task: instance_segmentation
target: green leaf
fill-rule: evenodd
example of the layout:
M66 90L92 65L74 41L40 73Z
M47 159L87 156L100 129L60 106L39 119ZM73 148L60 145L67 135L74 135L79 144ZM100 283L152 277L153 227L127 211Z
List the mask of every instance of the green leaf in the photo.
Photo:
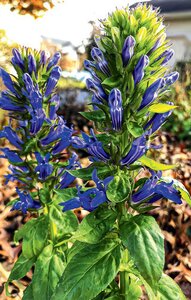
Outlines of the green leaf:
M186 300L186 298L185 296L178 285L176 284L174 280L165 274L163 274L162 277L159 282L158 287L158 291L157 295L159 300L176 300L174 299L182 300Z
M155 113L164 113L174 109L178 107L176 106L162 103L159 103L151 105L148 109L148 111Z
M125 295L126 299L135 300L139 300L142 294L141 284L140 280L131 274L130 277L128 286L128 290L126 294Z
M109 210L103 206L99 207L99 208L92 212L83 219L78 229L74 235L73 238L79 241L87 243L94 244L98 243L100 240L104 238L108 231L112 228L117 216L116 212L112 210Z
M47 245L43 250L39 256L37 261L35 265L34 275L33 276L32 285L33 295L34 299L46 300L50 299L61 276L64 270L65 266L65 264L61 253L54 253L53 249L53 245Z
M121 81L121 77L117 76L110 76L112 77L108 77L105 79L104 80L102 83L102 85L103 85L107 86L111 88L115 88L119 85Z
M31 284L25 289L24 294L22 300L35 300L33 296L32 284Z
M64 202L73 198L77 195L77 189L75 188L67 188L63 189L54 189L54 192L57 194L56 201L57 204L61 202Z
M182 200L183 198L191 207L191 196L188 191L183 184L179 181L173 178L169 177L161 177L161 180L166 182L169 183L173 182L173 186L181 193Z
M101 110L94 110L96 111L88 112L80 112L81 115L87 119L93 121L99 121L97 122L104 121L106 118L105 113Z
M86 168L75 170L68 171L70 174L78 178L85 179L83 180L88 180L92 179L92 174L93 170L97 167L96 162L95 164L93 163L87 168ZM97 169L98 175L99 178L101 179L106 177L110 175L111 175L111 169L108 165L104 164L102 164L101 163L100 168Z
M133 137L137 138L141 136L142 135L144 131L142 127L140 126L135 122L131 122L133 121L127 123L128 132L129 131L133 136Z
M134 263L140 273L143 277L152 287L156 287L158 281L162 275L162 272L164 264L164 240L160 229L158 225L153 217L141 215L136 215L138 216L133 217L127 222L123 223L120 229L121 237L123 243L127 248Z
M157 171L159 170L161 171L168 170L178 167L175 165L168 165L157 162L152 159L149 158L145 156L143 156L137 161L139 161L144 165L148 167L153 170Z
M108 184L106 194L108 199L112 202L116 203L124 201L128 196L130 194L131 188L130 182L128 176L125 176L123 172L122 174L116 175L112 181Z
M8 279L8 281L19 280L17 279L23 278L26 274L31 268L35 262L36 261L36 257L33 257L30 259L24 257L22 253L14 265L13 270L12 268L11 273Z
M57 240L61 239L64 235L70 234L76 231L78 227L78 220L75 214L71 211L62 212L62 207L58 205L53 205L50 207L49 216L50 229L52 232L52 236L54 236L56 240Z
M52 300L72 300L76 299L81 300L90 300L97 296L100 292L104 290L115 277L118 271L119 266L120 262L120 248L119 239L105 239L101 242L97 244L92 245L88 244L80 251L75 255L72 258L67 265L65 270L56 290L51 299Z
M16 232L15 237L15 241L17 242L21 239L23 239L22 248L22 250L23 256L29 259L35 256L38 256L44 247L46 243L48 235L48 217L46 216L40 216L39 218L28 221L20 230Z

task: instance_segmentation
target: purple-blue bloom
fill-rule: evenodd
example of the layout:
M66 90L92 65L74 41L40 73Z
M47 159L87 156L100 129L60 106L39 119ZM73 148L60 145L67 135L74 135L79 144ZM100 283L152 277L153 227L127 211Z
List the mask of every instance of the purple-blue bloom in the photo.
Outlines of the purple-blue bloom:
M47 67L47 71L51 68L56 65L61 57L61 56L60 52L56 52L50 60ZM45 56L46 55L43 55L43 59ZM45 60L44 58L44 60L43 63ZM42 56L41 57L42 59Z
M77 161L78 157L76 153L73 153L71 157L70 159L69 157L69 162L68 166L65 167L67 168L60 168L58 176L60 177L60 181L58 185L59 189L63 189L67 187L75 180L75 176L71 175L67 170L74 170L79 167L81 168L81 166L78 160Z
M107 101L108 100L108 96L103 89L102 85L98 82L96 82L93 80L89 78L86 81L87 89L93 92L97 98L101 101L105 101L105 100Z
M24 70L24 62L19 51L18 50L14 48L12 51L13 57L11 60L13 65L18 66L23 72Z
M58 66L57 66L53 68L48 79L44 96L47 97L51 94L57 83L61 75L61 68Z
M45 50L41 51L40 56L40 65L44 65L43 66L45 65L47 60L45 51L43 51Z
M147 55L143 55L139 60L133 72L134 82L135 86L137 84L143 79L144 75L144 69L148 66L149 62L149 59Z
M135 139L132 144L131 148L126 156L121 159L121 165L125 165L127 166L133 163L137 160L142 156L144 155L147 150L148 149L147 144L146 134L143 134L143 135Z
M168 49L170 50L165 50L157 59L157 61L163 58L164 58L161 64L161 66L163 66L168 63L168 62L172 57L174 54L174 50L172 49Z
M112 122L112 126L113 130L119 131L121 129L122 125L123 111L122 102L122 98L120 90L116 89L112 89L109 95L108 101L109 105L111 118Z
M161 171L155 172L150 170L150 171L152 175L144 184L139 190L132 195L132 203L136 204L144 201L148 203L149 204L154 202L164 197L178 204L182 204L180 192L176 190L173 186L173 179L171 183L167 183L161 180L162 173Z
M8 148L1 148L0 151L1 151L5 154L4 155L0 155L0 158L4 158L8 159L10 163L15 164L20 164L24 165L24 162L20 157L15 151L11 150ZM28 168L24 166L19 165L19 167L22 171L27 172L28 172Z
M31 195L27 192L22 192L17 188L16 187L16 191L19 196L20 200L13 204L13 208L12 206L11 211L16 210L21 210L23 214L26 214L27 210L30 209L38 209L42 206L41 205L38 201L32 199Z
M169 112L158 114L160 113L155 113L153 116L147 123L144 127L144 129L148 129L150 126L150 134L152 134L160 128L165 122L167 118L171 115L172 111L171 109L170 111L167 111Z
M36 166L35 171L38 175L38 178L43 181L45 181L47 177L51 175L53 171L53 167L49 162L50 157L50 153L47 153L43 158L39 152L35 152L35 156L38 163L37 168Z
M0 138L4 138L3 137L9 140L10 143L16 147L21 150L22 148L23 142L18 136L14 130L9 126L5 126L1 132L0 130Z
M151 50L146 54L149 56L157 49L161 42L161 41L160 37L155 43Z
M0 108L3 108L1 109L10 111L19 112L26 112L26 110L25 105L22 106L12 99L12 95L8 94L10 93L6 91L4 91L1 93L0 102Z
M131 35L127 37L124 42L122 50L122 54L123 66L126 67L129 61L133 55L134 53L134 49L136 42L133 36L132 37Z
M98 206L107 201L108 201L106 194L106 190L109 183L113 178L113 176L108 177L103 180L100 180L97 175L97 171L95 169L92 174L92 178L96 184L96 188L91 188L87 190L84 192L82 192L80 187L78 187L77 194L77 196L65 202L59 204L62 206L64 206L63 211L65 211L81 207L86 210L88 211L92 211L98 207Z
M36 62L32 54L29 54L28 59L28 69L30 74L32 74L33 71L35 74L36 70Z
M165 81L165 85L169 85L167 86L171 85L178 80L179 76L179 73L176 71L173 72L169 74L164 77Z
M110 72L108 64L104 57L103 53L102 52L99 48L95 47L91 50L91 55L95 62L96 60L97 64L96 67L98 67L105 75L109 76L111 75Z
M148 87L145 93L144 93L142 101L138 110L140 110L147 106L153 102L157 96L158 95L157 92L161 87L163 83L163 79L161 78L158 79Z
M18 96L18 94L15 88L14 83L11 78L11 77L4 69L0 68L0 75L2 78L4 85L14 94Z
M52 96L49 101L49 116L50 120L55 120L57 116L56 112L58 111L60 104L60 99L59 95L56 94Z

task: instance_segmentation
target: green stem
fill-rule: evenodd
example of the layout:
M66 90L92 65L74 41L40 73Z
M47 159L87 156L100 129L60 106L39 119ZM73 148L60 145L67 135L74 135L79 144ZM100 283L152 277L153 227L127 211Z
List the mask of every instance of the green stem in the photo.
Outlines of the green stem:
M129 288L129 274L126 270L120 272L120 293L122 297L123 300L129 300L128 294ZM128 264L128 252L126 249L123 253L122 262L124 265Z

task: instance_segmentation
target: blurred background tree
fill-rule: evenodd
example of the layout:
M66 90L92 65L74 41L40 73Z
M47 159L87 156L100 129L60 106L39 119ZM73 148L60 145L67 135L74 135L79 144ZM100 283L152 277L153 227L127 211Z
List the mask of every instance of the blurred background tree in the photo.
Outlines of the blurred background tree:
M19 0L1 0L0 3L3 4L9 4L10 6L10 10L13 11L17 11L21 14L23 15L28 14L32 15L35 18L37 18L41 16L48 10L54 7L56 3L60 3L64 1L62 0Z

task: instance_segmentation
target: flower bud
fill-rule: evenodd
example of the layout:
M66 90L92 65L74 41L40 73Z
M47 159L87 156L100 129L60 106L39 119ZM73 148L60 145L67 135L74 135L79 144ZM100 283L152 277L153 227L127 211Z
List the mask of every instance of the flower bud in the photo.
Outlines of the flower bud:
M144 69L148 66L149 62L149 59L147 55L143 55L139 60L133 72L134 82L135 86L137 84L143 79L144 75Z
M133 55L134 51L134 47L136 43L136 42L133 36L128 36L125 40L122 50L122 54L123 66L126 67L129 61Z

